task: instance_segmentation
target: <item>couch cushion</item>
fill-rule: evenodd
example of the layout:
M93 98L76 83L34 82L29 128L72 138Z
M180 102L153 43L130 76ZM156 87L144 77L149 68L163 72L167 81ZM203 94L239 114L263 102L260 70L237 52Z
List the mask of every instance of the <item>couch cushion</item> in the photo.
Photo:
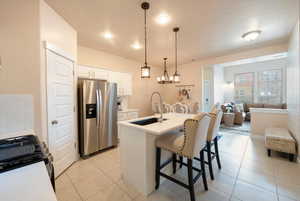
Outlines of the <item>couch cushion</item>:
M255 103L253 104L246 104L245 111L245 112L249 112L250 110L250 108L263 108L264 106L264 104Z
M264 108L278 109L283 109L282 106L283 108L283 104L264 104Z

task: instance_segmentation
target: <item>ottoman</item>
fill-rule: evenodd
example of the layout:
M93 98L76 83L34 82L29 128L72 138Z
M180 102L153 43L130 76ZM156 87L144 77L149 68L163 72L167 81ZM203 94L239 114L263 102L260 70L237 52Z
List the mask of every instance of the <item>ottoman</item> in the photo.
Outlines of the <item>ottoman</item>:
M271 150L287 153L289 154L289 160L292 161L294 160L294 156L296 153L296 143L295 139L291 136L287 128L267 128L265 131L265 145L268 151L268 156L271 156Z

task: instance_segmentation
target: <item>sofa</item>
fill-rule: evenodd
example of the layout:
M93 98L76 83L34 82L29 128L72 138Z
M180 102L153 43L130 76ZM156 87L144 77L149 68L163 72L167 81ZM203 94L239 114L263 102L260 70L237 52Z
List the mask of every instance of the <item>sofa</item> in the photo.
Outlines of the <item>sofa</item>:
M287 105L285 103L281 104L264 104L258 103L255 103L251 104L244 104L244 111L246 115L245 116L245 120L247 121L251 121L250 107L251 108L262 108L279 109L287 109Z
M251 104L245 103L240 103L238 104L232 104L232 110L231 112L235 113L235 117L234 122L235 124L242 125L244 121L251 121L250 107L251 108L262 108L281 109L287 109L287 105L285 103L283 104L270 104L252 103ZM226 107L225 105L221 105L221 109L223 110L223 113L226 113Z

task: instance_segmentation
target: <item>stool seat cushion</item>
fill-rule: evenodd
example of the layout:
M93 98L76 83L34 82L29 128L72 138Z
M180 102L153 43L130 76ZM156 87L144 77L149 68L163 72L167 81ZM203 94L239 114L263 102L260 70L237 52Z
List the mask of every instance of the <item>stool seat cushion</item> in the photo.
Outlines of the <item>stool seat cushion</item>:
M180 154L183 148L184 144L184 134L179 132L175 133L175 132L171 133L168 133L161 136L156 139L156 146L165 150L178 154Z
M273 150L287 153L294 154L296 153L296 143L295 139L291 136L287 128L267 128L265 131L265 146L269 149Z

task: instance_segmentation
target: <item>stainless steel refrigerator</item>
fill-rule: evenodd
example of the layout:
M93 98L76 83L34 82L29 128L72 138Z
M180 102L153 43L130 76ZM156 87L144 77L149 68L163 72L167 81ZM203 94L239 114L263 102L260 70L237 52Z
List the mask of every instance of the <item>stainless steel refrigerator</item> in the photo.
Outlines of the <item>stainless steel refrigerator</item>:
M82 157L87 156L100 150L117 145L117 87L116 83L110 83L106 81L102 80L90 79L78 79L78 104L79 108L78 112L79 116L78 118L79 122L79 152Z

